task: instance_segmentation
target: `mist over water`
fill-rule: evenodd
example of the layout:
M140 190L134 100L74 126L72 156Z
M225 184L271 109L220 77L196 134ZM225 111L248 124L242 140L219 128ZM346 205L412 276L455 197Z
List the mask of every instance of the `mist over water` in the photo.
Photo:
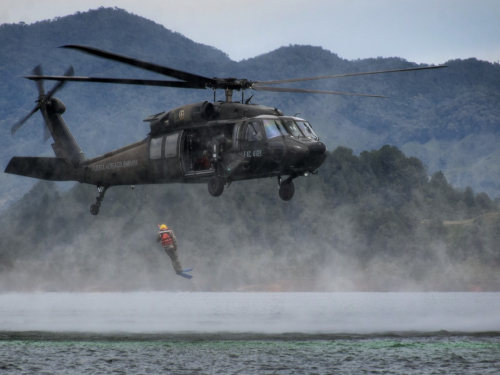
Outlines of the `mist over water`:
M382 246L364 247L346 206L324 211L325 198L321 193L310 195L305 185L293 205L269 200L268 204L251 204L262 201L262 195L276 194L276 185L251 182L227 190L223 201L207 197L205 186L162 186L111 189L97 218L82 212L82 202L96 193L87 186L70 191L70 200L56 211L54 221L35 220L27 231L24 218L4 220L4 226L17 236L7 254L15 254L0 266L0 368L8 373L45 371L56 374L95 372L108 373L237 373L241 374L306 373L358 373L377 369L388 373L429 372L436 368L449 368L451 373L482 373L498 369L500 299L498 293L367 293L350 291L410 291L471 290L471 286L498 280L495 266L458 257L439 241L413 248L402 238L391 252L381 253ZM165 252L155 241L158 224L164 221L174 230L179 241L179 256L184 268L194 267L192 281L176 276ZM24 204L31 209L43 198L34 196ZM41 206L42 218L52 208ZM38 238L43 239L32 249L31 245ZM288 293L273 293L269 291L292 291Z
M497 373L500 368L498 357L500 349L500 296L496 293L237 293L136 292L132 293L14 293L0 294L0 370L8 374L45 372L54 374L111 373L141 374L148 373L204 374L221 373L256 374L297 373L360 373L377 371L390 374L411 373L431 373L439 369L439 373Z
M330 153L319 174L295 179L296 193L292 201L284 202L277 197L277 179L260 179L236 182L225 189L223 196L214 199L207 193L205 184L174 184L138 186L133 190L125 186L112 187L107 193L99 214L95 216L88 214L88 205L96 195L95 187L79 185L61 194L54 183L42 181L0 217L0 291L92 292L129 291L308 291L500 291L499 255L500 211L498 204L483 193L475 195L471 188L459 192L450 186L442 173L434 173L430 179L421 160L406 157L397 147L387 146L355 156L349 148L339 147ZM159 223L166 223L176 234L179 246L178 254L184 268L195 268L193 281L188 283L174 274L170 260L155 239Z
M381 240L368 247L352 215L356 214L349 205L325 209L325 191L309 191L307 180L297 182L297 196L292 204L279 201L273 181L246 181L230 187L219 200L208 196L205 186L177 185L138 187L133 191L125 187L114 187L108 192L100 214L96 218L87 213L85 202L96 194L90 186L78 186L64 197L54 197L52 205L39 207L37 213L17 217L9 212L2 219L4 251L2 255L0 291L90 292L123 291L462 291L494 291L500 289L500 278L495 254L491 255L493 261L487 262L488 253L478 260L473 249L469 254L457 253L440 239L430 241L421 227L399 239L384 240L384 226L379 229ZM179 256L184 268L195 268L193 282L187 282L175 275L168 257L155 239L158 224L164 222L175 231L179 244ZM31 208L52 193L40 188L18 205ZM43 220L50 213L51 220ZM368 219L372 213L363 213Z
M433 332L443 330L453 332L479 332L500 331L500 295L495 293L197 293L138 292L134 293L66 293L0 294L0 331L22 332L26 331L163 334L168 333L248 333L271 334L297 333L312 334L376 334L392 332Z

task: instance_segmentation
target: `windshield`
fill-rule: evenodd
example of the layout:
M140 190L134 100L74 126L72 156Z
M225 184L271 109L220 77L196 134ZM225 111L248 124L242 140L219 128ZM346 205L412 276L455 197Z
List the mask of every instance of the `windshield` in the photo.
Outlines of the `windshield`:
M303 132L306 136L307 138L311 138L315 140L316 140L320 139L318 137L313 130L311 125L306 121L296 121L296 122L299 127Z
M282 134L280 130L281 125L278 121L274 120L264 119L263 122L266 134L268 139L276 137L282 136Z
M293 120L285 120L284 122L286 130L294 137L297 138L304 137L304 136L297 125Z

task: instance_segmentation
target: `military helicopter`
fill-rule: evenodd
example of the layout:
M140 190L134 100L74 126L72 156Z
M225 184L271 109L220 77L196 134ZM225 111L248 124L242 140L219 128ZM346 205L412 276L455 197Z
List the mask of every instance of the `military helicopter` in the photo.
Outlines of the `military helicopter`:
M292 199L295 190L293 180L298 177L316 173L326 158L327 147L320 141L311 124L305 119L294 116L286 116L279 109L250 103L252 97L244 99L244 90L366 96L379 98L384 96L327 91L276 87L272 85L287 83L351 76L442 68L446 66L436 66L269 81L255 81L233 78L209 78L84 45L67 45L60 47L73 49L92 55L130 65L177 79L177 81L87 77L75 77L71 66L63 76L44 76L40 66L36 67L31 75L24 78L36 81L39 95L35 106L31 112L12 127L12 135L39 109L45 121L45 141L52 135L55 157L13 157L5 169L6 173L54 181L74 181L95 185L99 194L90 208L91 215L97 215L107 189L119 185L128 185L174 183L207 183L209 193L215 197L221 196L225 187L236 181L269 177L277 177L280 198L285 201ZM61 116L66 110L65 104L53 96L67 81L141 85L196 89L213 89L214 100L191 104L149 116L144 121L150 124L150 132L145 139L93 158L87 159ZM44 92L43 80L53 80L58 81L50 91ZM220 89L225 91L225 101L215 101L215 93ZM232 102L234 90L242 92L241 102Z

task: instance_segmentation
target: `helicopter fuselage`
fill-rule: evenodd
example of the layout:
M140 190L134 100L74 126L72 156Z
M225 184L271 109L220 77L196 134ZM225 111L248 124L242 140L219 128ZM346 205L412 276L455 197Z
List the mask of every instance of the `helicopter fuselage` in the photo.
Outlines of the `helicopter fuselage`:
M326 159L326 148L313 131L312 127L306 120L295 117L283 116L282 112L274 108L247 104L220 102L214 103L204 102L177 108L169 112L164 112L151 116L143 121L150 122L151 132L144 140L86 161L82 166L85 170L83 182L99 186L130 185L177 182L182 183L204 183L214 176L222 178L224 183L255 178L289 176L293 178L315 172Z
M320 142L311 125L301 117L285 116L276 108L233 102L205 102L192 104L150 116L143 121L150 122L151 131L145 139L94 158L87 159L62 118L66 108L58 98L50 98L40 109L55 142L52 146L56 157L13 157L4 172L35 178L57 181L76 181L98 186L100 195L91 207L91 214L97 214L105 192L110 186L176 183L207 183L209 193L216 197L222 194L224 187L235 181L277 176L280 196L285 202L294 196L293 179L315 173L326 159L326 146ZM283 182L282 176L288 176Z

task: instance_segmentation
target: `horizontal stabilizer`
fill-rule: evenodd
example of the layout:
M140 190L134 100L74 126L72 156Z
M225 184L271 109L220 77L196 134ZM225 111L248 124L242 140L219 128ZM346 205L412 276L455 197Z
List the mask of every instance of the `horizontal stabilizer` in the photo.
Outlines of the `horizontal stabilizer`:
M56 181L81 181L77 178L77 169L76 169L64 159L60 158L42 157L13 157L10 161L5 170L6 173L29 177L40 179Z

